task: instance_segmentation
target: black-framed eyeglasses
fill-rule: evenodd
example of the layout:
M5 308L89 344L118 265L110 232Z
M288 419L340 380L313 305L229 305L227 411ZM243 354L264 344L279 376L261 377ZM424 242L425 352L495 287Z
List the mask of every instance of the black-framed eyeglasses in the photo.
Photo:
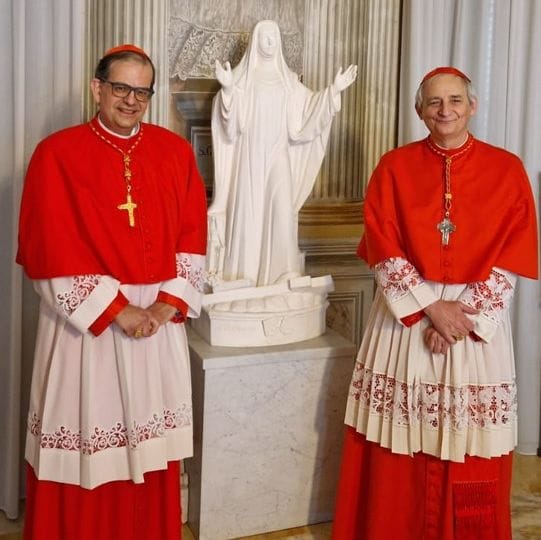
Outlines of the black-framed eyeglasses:
M101 79L100 78L100 82L109 84L111 85L112 93L115 97L124 98L126 97L133 91L136 99L141 102L148 102L151 98L154 93L154 89L143 87L133 87L124 83L114 82Z

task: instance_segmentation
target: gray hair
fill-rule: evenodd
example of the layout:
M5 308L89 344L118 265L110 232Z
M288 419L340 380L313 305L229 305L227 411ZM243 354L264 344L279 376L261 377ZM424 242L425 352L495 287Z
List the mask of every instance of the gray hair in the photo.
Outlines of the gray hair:
M477 94L471 82L461 78L465 86L467 98L471 106L477 99ZM423 94L423 90L424 84L428 81L424 81L424 82L420 84L416 92L415 97L415 107L416 111L421 110L422 104Z

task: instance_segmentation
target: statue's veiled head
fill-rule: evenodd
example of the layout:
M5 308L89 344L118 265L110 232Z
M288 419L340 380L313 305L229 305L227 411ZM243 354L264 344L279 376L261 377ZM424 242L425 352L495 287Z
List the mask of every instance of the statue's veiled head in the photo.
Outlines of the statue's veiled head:
M251 35L247 50L239 63L233 70L236 84L248 88L252 85L258 66L272 67L287 88L291 88L297 79L297 75L290 70L287 65L283 55L281 36L280 30L278 25L275 21L269 20L262 20L257 23L254 28Z
M257 40L256 44L259 55L265 59L270 59L275 57L279 49L281 49L281 41L279 27L274 21L265 20L258 23L254 30L254 36Z

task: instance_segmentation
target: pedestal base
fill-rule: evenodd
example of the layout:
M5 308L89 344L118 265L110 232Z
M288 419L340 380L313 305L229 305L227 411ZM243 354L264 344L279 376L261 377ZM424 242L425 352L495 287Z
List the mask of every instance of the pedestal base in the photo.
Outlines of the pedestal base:
M241 287L205 295L201 315L198 319L192 320L192 327L208 343L214 346L257 347L294 343L311 339L321 335L325 332L326 324L327 294L335 289L330 275L314 278L303 276L275 285L260 287Z
M254 350L239 348L212 347L190 330L189 337L193 387L194 419L194 457L184 461L189 477L189 497L188 520L190 528L199 540L224 540L327 521L332 519L344 427L343 422L348 387L351 376L355 351L353 344L331 331L317 338L294 345L267 347Z

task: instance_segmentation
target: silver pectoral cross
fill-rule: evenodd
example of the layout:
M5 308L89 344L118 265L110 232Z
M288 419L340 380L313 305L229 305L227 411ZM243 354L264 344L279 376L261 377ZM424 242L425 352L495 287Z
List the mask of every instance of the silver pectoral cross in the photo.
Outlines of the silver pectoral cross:
M448 217L445 217L439 224L438 222L437 228L442 235L442 245L449 245L449 234L456 230L456 226L452 223Z

